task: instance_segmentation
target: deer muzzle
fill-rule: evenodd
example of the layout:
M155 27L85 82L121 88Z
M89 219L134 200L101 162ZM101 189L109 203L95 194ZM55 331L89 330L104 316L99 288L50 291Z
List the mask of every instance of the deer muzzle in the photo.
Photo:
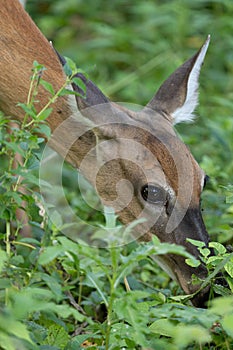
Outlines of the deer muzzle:
M188 294L194 294L192 301L193 305L199 307L204 307L209 298L210 286L201 287L207 276L207 269L201 259L200 253L196 246L187 241L188 238L200 241L205 243L206 247L208 246L209 238L205 225L203 221L200 208L189 208L180 224L169 234L169 242L184 246L188 252L201 261L200 265L197 267L192 267L186 264L184 257L174 254L170 254L165 257L165 263L173 273L175 277L187 295ZM201 281L197 284L192 284L193 274ZM212 250L210 254L213 254Z

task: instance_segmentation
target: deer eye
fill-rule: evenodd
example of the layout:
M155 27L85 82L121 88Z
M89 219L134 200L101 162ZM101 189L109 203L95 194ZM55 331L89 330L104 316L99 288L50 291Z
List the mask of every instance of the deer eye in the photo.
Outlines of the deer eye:
M207 183L209 182L210 178L208 175L205 175L203 187L203 190L205 188Z
M164 205L166 202L166 197L167 197L166 193L163 188L156 186L152 184L147 184L142 187L141 192L142 198L146 201L153 204L163 203Z

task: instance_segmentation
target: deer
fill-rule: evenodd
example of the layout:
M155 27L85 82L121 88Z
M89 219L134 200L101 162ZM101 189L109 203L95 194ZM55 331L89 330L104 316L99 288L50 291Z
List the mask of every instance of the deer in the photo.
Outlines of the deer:
M198 103L198 90L200 69L204 61L210 39L209 35L202 47L189 59L179 67L168 77L145 107L136 111L111 101L93 82L82 73L77 73L77 77L85 84L85 91L74 82L70 88L79 94L61 96L54 102L52 111L47 120L52 132L50 146L74 167L80 170L84 176L96 190L101 202L105 205L113 207L120 221L126 225L139 218L145 219L135 230L136 239L142 242L150 241L155 234L161 242L172 243L183 246L188 252L200 260L199 250L186 239L188 238L201 241L208 247L209 237L201 213L200 199L207 177L194 158L189 149L179 138L174 128L175 123L193 121L193 113ZM19 2L14 0L0 0L1 35L0 40L0 69L1 73L0 86L0 109L6 115L14 117L22 122L25 112L16 104L26 101L30 80L32 65L35 60L46 67L42 77L57 91L63 86L66 80L63 68L66 62L64 58L58 54L41 32ZM172 273L186 294L195 294L191 300L194 306L203 307L209 298L210 286L206 286L199 291L200 285L191 284L193 274L203 280L207 277L207 271L202 262L196 269L186 264L184 257L174 254L166 254L162 260L163 267ZM48 101L48 93L43 87L39 87L37 107L39 111Z

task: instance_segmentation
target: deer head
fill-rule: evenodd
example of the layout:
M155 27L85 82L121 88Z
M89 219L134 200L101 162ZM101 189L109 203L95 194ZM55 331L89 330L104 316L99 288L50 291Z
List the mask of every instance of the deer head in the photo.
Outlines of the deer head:
M126 225L137 219L145 219L135 227L134 232L136 238L143 241L149 241L154 234L162 241L182 245L192 254L198 258L199 254L196 248L187 242L187 238L202 240L207 246L209 239L201 214L200 198L205 182L205 174L193 157L188 148L177 136L173 127L175 123L192 120L192 114L197 104L197 94L199 73L209 44L209 38L197 53L174 72L163 84L147 106L137 111L130 110L121 105L113 103L88 79L79 72L78 76L86 86L86 95L78 85L73 84L72 89L79 92L79 96L61 97L54 103L53 111L47 120L54 134L49 143L59 154L74 166L78 168L95 188L103 204L113 207L119 218ZM0 88L0 109L9 115L16 116L20 121L23 117L23 112L16 104L26 100L33 61L36 60L47 68L43 78L52 83L55 90L61 87L65 80L62 66L65 62L61 56L58 58L54 50L17 1L11 0L0 0L1 31L0 44L1 53L0 62L1 73ZM171 270L186 293L193 293L200 287L191 285L191 277L193 273L204 279L207 271L202 265L195 269L187 265L182 257L177 255L167 255L162 262ZM193 298L193 303L200 307L208 297L208 287ZM47 93L41 86L38 97L38 111L48 99Z

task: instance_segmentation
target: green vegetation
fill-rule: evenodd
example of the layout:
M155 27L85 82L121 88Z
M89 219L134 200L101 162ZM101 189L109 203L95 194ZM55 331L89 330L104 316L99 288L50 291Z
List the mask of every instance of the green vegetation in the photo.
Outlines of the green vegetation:
M163 1L84 1L80 0L28 1L28 10L45 35L54 41L54 45L63 55L71 57L114 101L133 102L144 106L164 79L179 65L199 48L209 33L213 37L201 75L199 116L194 124L180 125L176 128L210 178L202 197L203 214L212 241L210 245L217 252L214 258L209 256L210 251L199 242L195 242L209 271L208 279L209 283L220 269L225 274L231 290L214 286L213 291L221 296L209 302L207 309L198 309L192 306L177 284L160 269L151 257L169 252L185 255L189 264L197 263L179 247L159 243L155 238L152 242L144 244L132 243L123 247L101 249L74 242L60 232L43 211L42 199L38 190L39 164L45 139L34 134L39 131L48 136L50 132L45 121L51 110L49 105L36 115L33 104L38 83L42 83L54 100L64 89L55 94L49 84L38 79L38 71L44 68L36 63L28 101L21 105L25 112L25 121L20 127L10 126L8 118L0 113L0 154L1 158L0 183L0 348L8 350L34 350L119 349L193 349L231 349L233 345L233 256L230 249L224 248L233 243L233 186L232 182L233 160L232 156L233 144L233 59L232 30L233 4L230 0L218 1L189 1L185 0ZM76 184L76 171L67 165L64 170L64 191L73 210L85 220L96 227L97 237L100 229L121 231L114 214L106 212L102 216L84 204ZM32 238L22 238L15 211L23 205L29 219L32 232ZM15 153L20 153L24 160L22 165L14 170L13 161ZM20 188L19 176L23 176L23 181L28 191L26 195ZM32 123L27 120L28 114L32 119Z

